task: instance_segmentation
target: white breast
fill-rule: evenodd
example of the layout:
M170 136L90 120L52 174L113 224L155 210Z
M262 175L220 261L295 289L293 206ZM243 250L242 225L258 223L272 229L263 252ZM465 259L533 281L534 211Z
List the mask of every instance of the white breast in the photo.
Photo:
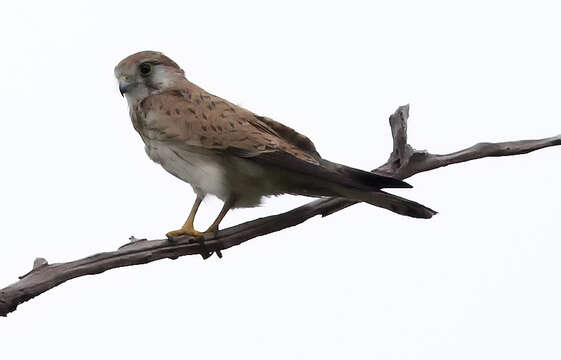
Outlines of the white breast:
M161 142L155 141L146 142L146 152L151 159L162 166L165 170L184 181L190 183L198 194L212 194L225 201L230 194L225 181L225 172L217 159L210 155L192 152L182 149L175 149Z

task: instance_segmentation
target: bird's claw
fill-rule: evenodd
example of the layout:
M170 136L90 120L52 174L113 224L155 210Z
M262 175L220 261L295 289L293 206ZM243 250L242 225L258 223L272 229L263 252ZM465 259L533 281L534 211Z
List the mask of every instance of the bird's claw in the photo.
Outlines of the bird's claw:
M168 232L166 236L169 242L176 242L178 237L185 236L191 236L193 237L192 241L198 243L200 246L200 254L204 260L205 260L212 256L215 252L219 258L222 258L222 254L220 250L209 250L205 242L205 234L209 234L211 238L218 232L218 228L216 226L208 229L206 232L202 233L197 231L192 228L187 227L172 231Z
M202 255L203 260L205 260L211 257L213 253L213 252L209 250L205 243L205 238L202 236L200 236L194 239L199 244L201 249L200 252L201 257Z
M186 235L189 236L194 236L194 237L203 235L204 234L191 228L181 228L181 229L170 231L165 235L169 238L167 239L174 238L175 238Z

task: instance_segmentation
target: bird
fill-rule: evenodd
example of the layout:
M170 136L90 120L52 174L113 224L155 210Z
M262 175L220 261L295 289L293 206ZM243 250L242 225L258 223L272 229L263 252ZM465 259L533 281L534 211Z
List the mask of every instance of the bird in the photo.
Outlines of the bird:
M147 156L177 178L190 184L197 196L183 226L166 234L170 238L186 235L195 236L218 231L219 225L228 211L233 208L257 207L264 197L289 194L317 197L339 197L368 203L412 218L431 218L437 212L416 202L382 191L383 188L411 188L409 184L404 181L332 162L322 158L311 140L293 129L267 117L259 115L210 93L188 80L179 65L160 51L142 51L124 58L114 69L121 95L126 98L132 123L144 143ZM222 209L206 231L200 232L194 229L195 217L201 203L208 193L224 201Z

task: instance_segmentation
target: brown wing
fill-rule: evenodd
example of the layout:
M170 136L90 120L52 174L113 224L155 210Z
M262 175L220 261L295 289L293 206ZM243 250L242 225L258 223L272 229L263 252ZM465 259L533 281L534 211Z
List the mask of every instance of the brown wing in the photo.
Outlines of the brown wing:
M321 158L310 140L292 129L270 119L257 116L249 111L203 91L193 85L193 88L169 91L149 97L139 104L138 110L133 115L135 125L141 136L191 147L222 151L229 154L250 159L261 164L283 169L295 173L318 178L363 190L387 187L409 187L409 185L399 180L382 176L330 162Z
M134 125L142 136L161 140L178 142L191 146L199 146L208 149L223 149L234 148L244 151L247 156L256 155L262 152L285 152L301 160L315 164L319 164L320 157L311 141L306 137L298 133L292 129L270 119L257 116L247 110L208 93L194 85L189 88L168 91L147 98L140 103L134 115L138 118Z
M321 157L312 141L307 137L299 133L293 129L267 117L255 115L255 118L251 121L254 126L266 128L277 136L301 150L313 155L315 158L320 159Z

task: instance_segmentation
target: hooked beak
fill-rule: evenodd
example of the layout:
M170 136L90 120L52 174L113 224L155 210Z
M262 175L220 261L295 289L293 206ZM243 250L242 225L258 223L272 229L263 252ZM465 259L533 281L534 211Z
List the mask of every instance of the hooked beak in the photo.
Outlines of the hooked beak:
M130 82L127 76L123 75L119 77L119 90L122 96L124 97L124 95L129 89L135 85L137 84L133 82Z

